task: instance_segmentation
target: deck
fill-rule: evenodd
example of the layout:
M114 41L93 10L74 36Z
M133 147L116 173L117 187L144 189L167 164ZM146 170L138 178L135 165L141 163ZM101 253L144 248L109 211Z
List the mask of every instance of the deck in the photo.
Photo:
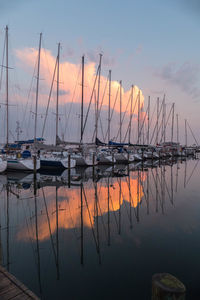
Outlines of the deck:
M10 299L15 300L22 300L26 299L26 300L30 299L39 300L39 298L32 293L28 288L19 281L12 275L1 266L0 267L0 299L2 300L6 300Z

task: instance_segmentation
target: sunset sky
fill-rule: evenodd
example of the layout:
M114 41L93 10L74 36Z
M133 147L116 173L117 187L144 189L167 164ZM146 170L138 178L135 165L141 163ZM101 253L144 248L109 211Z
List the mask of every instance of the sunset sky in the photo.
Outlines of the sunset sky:
M57 43L61 42L61 79L62 103L71 102L73 91L80 66L81 56L85 55L87 79L85 86L86 94L90 94L91 84L99 59L99 53L103 53L102 64L102 87L105 83L110 68L112 70L113 88L113 95L116 91L118 81L122 80L125 98L129 98L131 84L136 85L142 92L144 96L144 104L146 108L148 96L152 99L152 111L158 96L162 99L165 92L168 110L173 101L175 104L175 108L180 117L180 130L183 138L184 121L186 117L197 139L200 143L199 121L200 101L200 65L199 61L200 45L199 39L200 33L200 2L196 0L169 0L165 1L157 0L94 1L88 0L83 1L49 0L0 0L0 62L2 58L5 26L9 25L10 66L14 68L10 76L10 86L14 80L15 92L11 92L12 97L11 101L19 103L26 103L36 58L39 40L39 32L43 33L42 46L45 50L43 54L43 63L41 73L41 86L40 105L46 103L49 91L53 68L57 51ZM4 102L2 90L0 102ZM193 139L189 137L189 142L194 143ZM69 105L64 109L69 110ZM78 84L80 90L80 78ZM78 113L75 109L74 115Z

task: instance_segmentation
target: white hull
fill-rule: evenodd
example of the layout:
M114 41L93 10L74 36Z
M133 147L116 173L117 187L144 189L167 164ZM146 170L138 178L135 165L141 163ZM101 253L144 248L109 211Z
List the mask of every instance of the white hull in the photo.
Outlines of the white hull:
M33 171L34 169L34 164L33 159L21 159L14 158L16 159L8 158L7 159L7 169L15 170L28 171ZM40 167L40 160L37 160L36 163L36 169L37 171Z
M115 158L111 155L109 155L105 153L106 154L102 153L98 156L98 164L112 165L112 164L116 163L116 162Z
M3 173L7 168L7 161L1 160L0 158L0 173Z
M70 165L68 162L68 157L66 158L62 158L54 156L49 156L44 155L40 157L41 161L41 167L46 168L53 168L60 169L65 168L63 169L74 168L76 165L76 161L74 159L70 159Z

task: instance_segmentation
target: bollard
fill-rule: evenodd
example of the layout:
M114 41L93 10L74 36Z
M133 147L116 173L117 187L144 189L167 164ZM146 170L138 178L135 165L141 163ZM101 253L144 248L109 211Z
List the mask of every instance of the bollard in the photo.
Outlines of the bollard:
M186 289L183 283L182 282L172 275L167 273L159 273L152 276L152 300L185 300L185 295Z

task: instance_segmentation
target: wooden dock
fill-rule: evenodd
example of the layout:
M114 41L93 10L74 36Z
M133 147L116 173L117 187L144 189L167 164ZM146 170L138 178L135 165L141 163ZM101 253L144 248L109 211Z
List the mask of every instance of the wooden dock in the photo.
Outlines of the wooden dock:
M27 300L31 299L38 300L40 299L35 295L24 285L19 281L12 275L1 266L0 267L0 299L2 300L6 300L10 299L15 300Z

